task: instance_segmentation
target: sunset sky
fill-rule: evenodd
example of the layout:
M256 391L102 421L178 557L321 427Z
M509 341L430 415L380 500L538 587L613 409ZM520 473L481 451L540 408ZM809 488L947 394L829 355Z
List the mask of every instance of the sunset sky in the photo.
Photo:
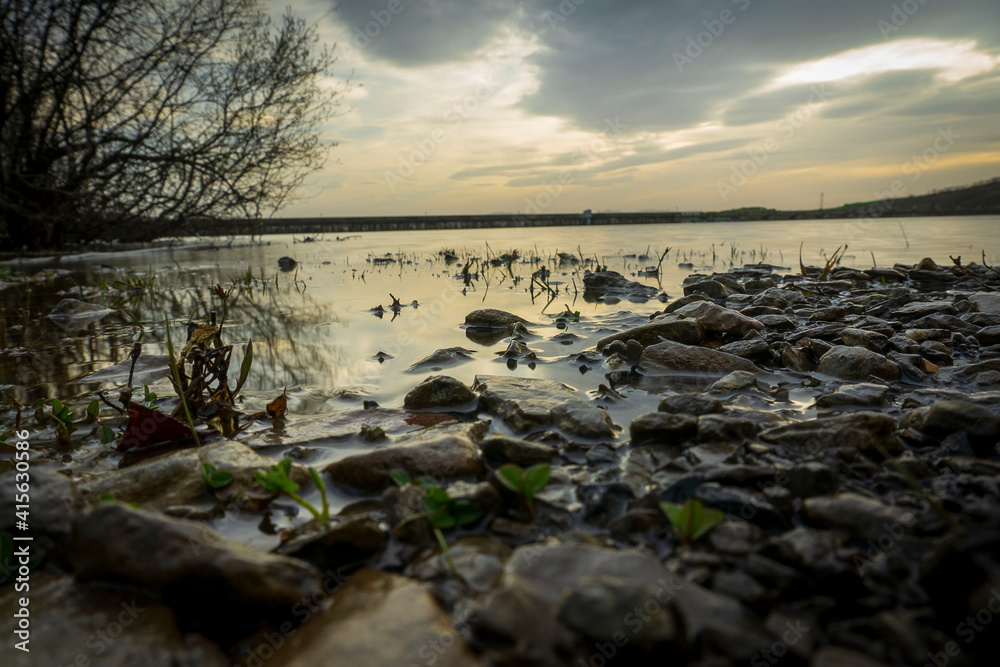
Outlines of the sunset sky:
M715 210L752 205L780 208L816 208L823 192L826 206L873 199L900 178L911 195L1000 175L1000 4L995 0L706 0L372 0L311 0L294 5L294 12L318 24L323 41L338 46L337 78L353 75L353 88L341 98L344 112L323 129L323 140L339 142L324 170L311 178L302 198L282 211L285 216L398 215L524 212L534 205L544 212L676 210Z

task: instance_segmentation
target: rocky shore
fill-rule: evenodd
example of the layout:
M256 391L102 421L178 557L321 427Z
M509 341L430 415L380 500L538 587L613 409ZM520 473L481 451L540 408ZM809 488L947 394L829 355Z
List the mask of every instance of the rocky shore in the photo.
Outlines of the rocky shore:
M217 527L238 519L265 532L273 517L296 512L296 506L263 490L254 474L271 466L267 438L258 433L123 463L118 470L70 476L39 468L32 473L31 655L12 649L19 594L8 580L0 588L0 655L5 666L26 665L540 665L660 664L843 667L993 664L1000 640L1000 272L978 264L944 267L927 258L917 265L863 270L840 267L796 272L761 264L687 278L683 294L643 323L604 332L595 345L563 360L606 378L593 396L553 380L500 374L480 375L469 385L420 365L423 376L399 408L371 406L283 433L292 463L288 476L318 498L307 468L310 441L333 432L366 433L367 444L319 470L324 484L357 497L327 524L302 521L270 552L221 535ZM531 320L492 308L468 314L468 335L501 344L508 367L535 362ZM449 554L435 541L418 486L392 482L395 474L432 477L456 501L479 509L477 520L445 531ZM659 505L693 501L726 517L697 540L683 540ZM497 477L500 466L551 465L551 476L530 507ZM607 271L584 276L591 298L650 300L656 291ZM659 396L658 409L617 424L608 408L641 395ZM0 475L0 531L14 532L13 471ZM233 476L225 488L212 488L202 476L205 461ZM459 347L432 356L446 363Z

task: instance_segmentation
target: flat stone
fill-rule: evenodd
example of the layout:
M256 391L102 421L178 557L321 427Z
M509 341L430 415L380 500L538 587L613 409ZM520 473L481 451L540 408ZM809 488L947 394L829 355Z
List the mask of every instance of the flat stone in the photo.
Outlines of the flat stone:
M157 355L141 354L136 361L132 378L133 386L152 384L158 380L169 377L170 373L169 359L168 355ZM93 382L123 384L127 384L132 365L132 359L127 359L116 364L104 368L80 378L77 382Z
M1000 415L984 406L965 401L943 400L928 406L917 408L905 417L902 424L905 427L912 427L939 438L957 432L964 432L971 441L982 443L995 443L1000 437Z
M666 341L648 347L644 350L637 370L646 376L684 375L723 376L737 370L759 373L760 369L753 363L740 357L715 350Z
M702 301L683 306L674 311L677 314L698 320L708 332L724 335L736 336L741 337L751 331L760 331L764 329L764 325L757 320L734 310L724 307L708 301Z
M532 442L500 434L496 434L485 437L480 446L484 457L491 461L498 463L512 463L525 467L551 461L557 453L557 449L547 445Z
M824 408L851 407L855 406L864 407L877 407L883 403L888 392L888 386L866 383L842 385L835 392L824 394L817 398L816 403L817 407Z
M756 388L757 384L755 374L745 371L734 371L713 383L707 391L711 394L727 394L747 389Z
M912 302L893 311L893 316L903 322L907 322L916 319L933 314L939 314L956 315L957 311L955 307L952 303L943 301L923 301L919 302Z
M817 369L819 373L846 380L858 380L863 381L873 376L892 381L900 380L901 370L898 364L889 360L882 355L862 347L835 346L820 359Z
M459 347L452 347L450 348L440 349L414 362L407 370L407 372L414 373L426 371L439 371L446 367L453 366L473 360L474 351Z
M696 584L689 584L678 591L675 601L688 646L707 646L737 661L748 662L764 647L771 646L772 639L756 616L738 601L706 589Z
M835 495L821 496L805 499L802 506L804 515L813 522L826 526L843 529L865 539L876 538L894 526L898 532L904 526L912 525L916 518L912 512L888 505L879 500L852 493L840 493Z
M451 618L437 603L425 587L411 578L370 569L362 569L351 576L331 597L331 604L315 614L277 649L269 662L284 667L312 667L325 664L363 665L367 667L397 667L414 663L415 656L432 655L437 667L479 666L482 661L466 644L451 622ZM447 638L448 644L444 644L442 638Z
M878 452L880 447L889 452L897 452L902 448L895 434L896 424L892 417L886 414L871 412L852 412L846 414L818 419L811 419L778 426L760 432L760 440L779 446L789 455L806 456L820 453L838 447L848 447L861 451Z
M974 334L976 338L982 346L988 346L1000 344L1000 326L993 326L983 327Z
M889 338L882 333L847 327L841 333L841 338L845 345L855 347L862 347L877 353L883 354L888 350L889 344Z
M674 414L662 412L656 412L639 416L633 420L630 426L630 436L632 444L641 444L649 442L668 444L675 444L686 439L692 438L697 434L698 424L696 417L686 414Z
M735 341L719 347L719 351L752 360L756 359L761 360L771 359L772 351L770 346L767 342L760 338L755 339Z
M723 412L723 406L720 400L712 396L701 394L688 393L664 397L658 404L658 411L670 413L687 414L698 416L708 414L717 414Z
M967 298L970 306L970 310L975 313L984 313L992 315L1000 315L1000 293L994 292L978 292Z
M476 378L472 389L480 394L480 408L503 419L517 433L524 434L554 426L567 435L591 439L606 439L616 437L613 423L605 411L578 397L578 393L566 385L552 380L516 377L483 375Z
M670 316L662 316L646 324L602 338L597 342L596 349L600 351L611 342L618 340L625 342L636 341L644 346L652 345L663 340L670 340L687 344L697 344L705 339L705 330L701 323L693 319L666 319Z
M297 558L313 564L322 571L335 571L345 566L352 565L374 556L382 551L388 542L388 533L382 527L378 518L364 514L351 516L333 518L334 524L327 528L300 536L282 544L276 551L280 554Z
M447 477L483 474L484 467L478 455L478 444L488 429L488 422L477 421L430 428L404 436L386 445L367 452L352 455L328 465L325 470L337 484L363 492L378 492L391 482L389 474L394 471L404 471L413 478L422 476Z

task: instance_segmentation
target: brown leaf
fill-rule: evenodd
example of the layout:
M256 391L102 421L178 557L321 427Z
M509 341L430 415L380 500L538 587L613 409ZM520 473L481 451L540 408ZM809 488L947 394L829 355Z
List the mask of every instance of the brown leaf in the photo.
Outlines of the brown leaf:
M273 419L280 419L284 417L287 411L287 400L286 391L283 390L282 394L266 405L266 410L269 416Z
M125 432L117 449L123 452L135 448L145 448L164 443L178 443L192 438L191 429L185 424L169 416L136 403L131 403L128 407L129 420Z

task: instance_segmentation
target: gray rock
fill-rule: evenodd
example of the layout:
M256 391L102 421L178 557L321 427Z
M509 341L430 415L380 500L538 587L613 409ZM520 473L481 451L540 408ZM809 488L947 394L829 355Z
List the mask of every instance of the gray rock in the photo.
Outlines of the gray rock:
M439 371L445 367L454 366L469 361L473 359L474 352L460 347L452 347L450 348L440 349L414 362L407 370L407 372L414 373L428 371Z
M845 328L841 333L841 338L846 346L861 347L883 355L889 349L889 341L888 337L880 333L861 329L849 328Z
M683 284L683 288L685 295L694 294L700 294L716 300L724 300L731 295L738 293L738 291L718 280L711 279L690 283Z
M769 360L772 356L772 351L767 342L759 338L753 338L755 339L735 341L719 347L719 351L731 354L748 359L755 360Z
M604 271L594 272L586 271L583 276L584 290L585 294L600 296L608 294L615 295L631 299L647 300L657 297L660 293L659 289L629 280L616 271Z
M993 315L1000 315L1000 293L994 292L977 292L969 297L968 300L970 306L970 310L975 313L983 313Z
M550 380L501 376L477 376L473 387L480 395L480 408L500 417L517 433L526 433L554 426L569 436L597 439L613 438L616 434L613 423L605 411L583 400L569 386Z
M863 381L873 376L892 381L900 380L901 372L899 365L889 360L885 356L861 347L835 346L820 359L817 369L820 373L841 379L848 380Z
M704 483L697 487L692 497L702 502L704 506L716 509L732 516L759 526L765 530L772 529L782 530L791 527L788 518L770 503L763 494L736 487L722 486L715 483Z
M747 389L756 388L757 384L755 374L745 371L734 371L713 383L707 391L711 394L727 394Z
M656 412L639 416L633 420L630 426L630 437L632 444L641 444L649 442L654 442L666 444L675 444L686 439L692 438L697 434L698 422L695 417L687 414L673 414L662 412Z
M975 337L982 346L988 346L1000 344L1000 326L992 326L984 327L975 333Z
M74 482L67 476L37 464L30 469L29 504L31 535L36 543L33 547L33 553L38 554L38 542L43 536L55 544L64 545L69 539L71 533L73 516L78 504L78 495ZM5 490L0 496L0 531L12 534L18 534L15 530L16 512L19 508L15 492L15 471L12 469L0 476L0 484ZM16 441L11 434L8 445Z
M465 324L471 327L490 329L506 330L516 323L529 324L527 320L508 312L497 309L488 308L473 311L468 314L465 319Z
M463 536L448 545L456 569L472 590L479 593L485 593L494 587L499 581L503 573L504 564L510 556L512 549L507 544L489 536ZM425 581L452 576L451 569L440 550L425 554L406 567L405 574L410 577Z
M791 331L796 329L796 323L791 319L783 315L762 315L756 318L768 331Z
M367 452L351 455L328 465L325 470L337 484L364 492L377 492L390 483L389 473L397 470L404 471L414 478L421 476L444 477L483 474L484 468L478 454L478 444L488 429L488 422L477 421L430 428L406 435L385 446Z
M930 435L941 438L956 432L964 432L973 443L990 444L1000 439L1000 415L986 407L965 401L943 400L928 406L917 408L908 414L900 426L918 429Z
M388 533L380 525L379 518L364 514L334 518L335 523L330 527L317 532L305 534L282 544L276 551L280 554L297 558L313 564L322 571L336 570L372 557L381 552L388 542Z
M838 487L839 480L836 471L820 462L810 461L794 466L784 473L786 477L784 485L794 497L805 498L822 495L828 495L834 493Z
M637 370L646 376L684 375L722 376L738 370L759 374L760 370L754 363L740 357L715 350L668 341L665 341L648 347L644 350Z
M404 399L404 408L411 409L460 408L472 405L477 400L477 396L463 383L451 377L445 376L433 376L426 379L407 393Z
M801 347L791 345L783 341L778 343L778 347L780 354L782 363L788 368L794 371L803 372L810 372L816 369L817 364L813 359L808 350Z
M250 493L262 494L262 489L254 478L257 471L268 470L276 461L257 453L245 445L231 440L198 448L169 452L140 462L127 468L98 474L79 480L78 485L82 499L95 503L101 496L106 494L121 502L136 503L148 509L162 509L172 506L196 504L202 501L216 503L215 497L204 481L201 464L208 463L233 475L233 483L216 491L225 502L233 502ZM293 464L290 475L291 479L302 486L311 483L308 471L301 465Z
M616 341L636 341L644 346L652 345L663 340L669 340L689 344L697 344L705 339L705 330L699 321L692 319L673 318L669 316L662 316L652 321L629 330L604 337L597 342L596 349L601 352L609 343Z
M916 518L913 512L890 506L879 500L852 493L840 493L835 495L821 496L804 499L802 507L804 516L813 522L822 525L846 530L863 539L872 539L891 530L890 535L898 533L903 527L913 525Z
M414 656L433 656L435 665L442 667L477 666L482 664L480 658L470 649L452 624L451 618L436 602L428 590L418 582L403 576L370 569L363 569L353 574L332 596L331 604L310 617L306 623L296 629L292 641L287 641L277 649L269 662L284 667L312 667L332 662L370 667L396 667L414 662Z
M737 601L704 588L696 584L690 584L678 590L676 605L688 646L700 645L721 653L734 660L748 662L764 647L771 646L772 639L756 616Z
M84 302L76 299L68 298L60 301L47 317L68 333L77 333L89 325L100 320L115 311L100 305Z
M763 538L763 530L757 525L743 521L723 521L715 526L706 536L708 543L718 552L729 555L744 556L752 552Z
M752 420L718 414L707 414L698 417L698 441L703 442L728 443L733 442L739 443L755 438L760 429L757 423Z
M787 455L806 456L821 453L833 448L844 447L877 454L881 448L889 452L897 452L902 448L895 435L896 424L892 417L886 414L870 412L853 412L842 415L796 422L767 429L760 433L760 439L782 448Z
M760 331L764 329L764 325L757 320L734 310L706 301L702 301L683 306L674 311L677 314L698 320L704 327L706 331L717 334L742 337L751 331Z
M864 407L877 407L883 403L888 392L888 386L866 383L841 385L835 392L822 395L815 400L817 407L824 408L851 407L855 406Z
M920 318L928 315L937 314L956 315L957 311L954 305L950 302L938 301L924 301L920 302L912 302L893 311L893 316L902 322L906 322Z
M691 294L689 295L683 296L673 301L667 305L662 314L668 314L673 313L679 309L690 304L700 302L711 302L707 297L700 294Z
M847 316L847 311L843 307L835 306L824 308L815 311L810 315L809 320L815 322L837 322L842 320Z
M500 434L494 434L485 438L480 445L484 457L492 462L501 463L512 463L525 467L551 461L557 453L556 449L547 445L532 442Z
M314 567L299 560L258 550L222 536L201 523L165 517L117 503L103 503L76 521L69 557L78 579L126 583L142 587L164 595L171 600L189 603L204 599L210 590L213 602L210 614L219 614L218 604L228 608L254 608L254 614L281 610L285 612L293 605L320 591L321 576Z
M703 394L687 393L664 397L659 403L657 411L671 413L688 414L696 416L723 413L723 406L720 400L714 397Z
M40 665L101 665L157 667L175 667L179 665L197 665L205 667L225 667L231 663L217 646L197 635L184 635L178 628L176 616L170 608L147 593L134 588L78 583L68 576L43 583L36 572L31 583L30 598L30 653L14 649L13 644L19 640L14 633L18 623L13 614L19 610L18 599L26 594L12 589L0 599L0 629L6 640L0 652L5 667L34 667Z

